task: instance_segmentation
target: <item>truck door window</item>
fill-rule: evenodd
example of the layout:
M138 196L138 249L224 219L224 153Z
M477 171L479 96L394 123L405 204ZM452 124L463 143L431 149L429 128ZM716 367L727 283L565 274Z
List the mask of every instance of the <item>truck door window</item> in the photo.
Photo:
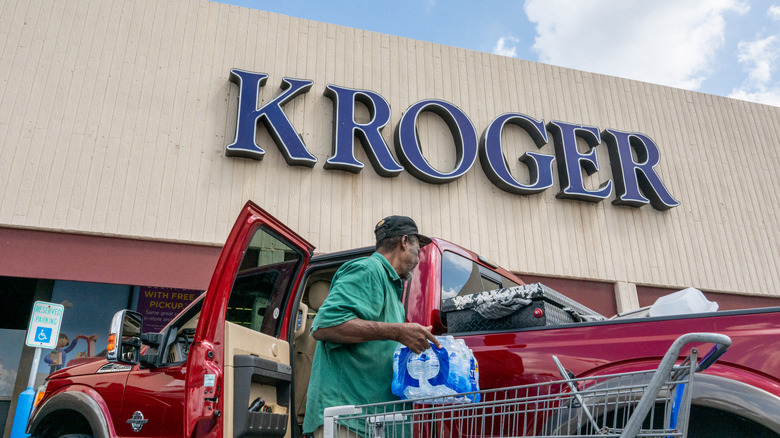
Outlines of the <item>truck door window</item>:
M163 347L162 353L164 358L161 365L164 366L176 365L186 362L188 356L189 348L194 338L194 335L200 315L200 311L203 303L203 296L200 296L195 302L185 313L179 315L170 325L170 329L176 333L172 343L166 347Z
M284 311L285 298L291 282L299 267L302 257L297 251L279 240L265 229L260 228L253 237L244 255L233 286L227 309L226 320L265 334L276 336Z
M442 291L441 296L442 300L459 296L468 295L480 292L498 289L504 287L509 287L517 285L515 282L502 276L495 272L488 269L469 259L449 251L445 251L443 255L442 266Z

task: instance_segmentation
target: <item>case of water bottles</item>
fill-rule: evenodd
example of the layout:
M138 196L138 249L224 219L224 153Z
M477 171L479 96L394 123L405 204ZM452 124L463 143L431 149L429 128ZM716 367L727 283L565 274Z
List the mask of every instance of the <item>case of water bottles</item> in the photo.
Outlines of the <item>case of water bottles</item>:
M440 350L431 344L431 348L419 354L414 353L407 347L400 345L395 350L393 363L394 373L392 384L392 393L402 399L423 399L427 397L437 397L453 395L452 398L437 399L437 403L444 401L449 403L468 402L480 402L480 397L479 393L469 394L470 392L479 391L479 375L478 364L472 352L462 339L456 339L451 336L439 336L438 339L442 347Z

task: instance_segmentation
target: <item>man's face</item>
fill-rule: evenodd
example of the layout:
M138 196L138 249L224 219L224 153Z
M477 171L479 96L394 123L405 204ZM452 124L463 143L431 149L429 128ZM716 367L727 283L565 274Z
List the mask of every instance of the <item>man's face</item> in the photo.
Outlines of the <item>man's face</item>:
M406 281L412 279L412 272L419 262L419 254L420 250L419 241L416 237L406 235L404 244L406 249L404 253L404 261L403 270L399 274L402 280Z

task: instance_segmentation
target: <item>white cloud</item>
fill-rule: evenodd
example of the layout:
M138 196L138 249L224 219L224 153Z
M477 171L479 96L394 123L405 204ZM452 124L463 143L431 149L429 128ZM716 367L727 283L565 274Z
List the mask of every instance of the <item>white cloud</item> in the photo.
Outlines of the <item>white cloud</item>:
M584 0L575 2L564 0L526 0L524 8L529 20L536 25L537 36L533 47L542 62L599 73L694 90L698 89L710 72L717 51L724 43L725 14L729 12L746 13L750 7L737 0L667 0L645 1Z
M768 17L773 20L780 21L780 5L771 5L767 12Z
M500 38L497 42L492 51L493 54L510 57L517 57L517 50L516 46L519 42L519 39L511 36L506 36Z
M772 105L780 106L780 78L776 78L780 61L780 35L774 35L753 41L741 41L738 45L738 62L742 65L748 75L740 86L732 91L729 97Z
M2 363L0 363L0 396L4 396L11 397L16 377L16 370L7 370L4 368Z
M742 64L748 65L749 76L748 80L757 84L765 84L771 80L772 73L776 66L776 62L778 58L779 41L777 36L771 36L763 39L750 42L743 41L738 44L738 61Z
M765 90L751 92L741 88L733 91L728 97L758 103L780 107L780 86L774 86L776 87L764 89Z

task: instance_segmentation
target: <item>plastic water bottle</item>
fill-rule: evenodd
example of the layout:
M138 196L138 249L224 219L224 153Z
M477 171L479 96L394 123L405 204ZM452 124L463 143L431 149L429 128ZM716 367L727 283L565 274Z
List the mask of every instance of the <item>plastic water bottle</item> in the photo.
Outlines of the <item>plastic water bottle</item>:
M432 382L439 374L441 370L441 364L437 356L430 349L418 354L413 354L408 358L407 367L407 373L409 377L416 380L419 386L408 385L404 391L404 395L407 399L443 395L441 385L433 385Z
M399 397L403 397L404 377L406 373L405 364L402 368L402 363L406 362L401 360L401 352L404 347L400 343L394 351L393 362L393 378L391 386L392 393Z
M412 353L407 347L399 344L394 353L393 368L394 374L391 387L393 394L403 399L434 397L441 397L433 401L439 403L473 401L478 401L479 396L472 395L455 399L442 397L462 392L470 392L479 390L478 381L478 373L472 352L461 339L455 339L451 336L437 337L442 346L441 350L433 347L419 354Z
M447 352L444 348L438 349L432 347L417 355L404 346L400 345L395 349L393 362L394 376L391 387L393 394L403 399L430 397L450 394L454 392L446 387L446 382L449 371L449 362L447 358Z
M472 353L470 360L469 372L470 380L471 391L480 391L479 382L479 368L478 363L476 359ZM481 399L480 393L477 393L470 397L472 402L479 402Z
M462 339L453 339L449 348L451 349L450 360L450 373L448 385L458 393L463 393L477 391L479 390L478 379L478 374L475 373L476 361L471 351ZM474 394L466 397L463 401L479 401L479 394Z

